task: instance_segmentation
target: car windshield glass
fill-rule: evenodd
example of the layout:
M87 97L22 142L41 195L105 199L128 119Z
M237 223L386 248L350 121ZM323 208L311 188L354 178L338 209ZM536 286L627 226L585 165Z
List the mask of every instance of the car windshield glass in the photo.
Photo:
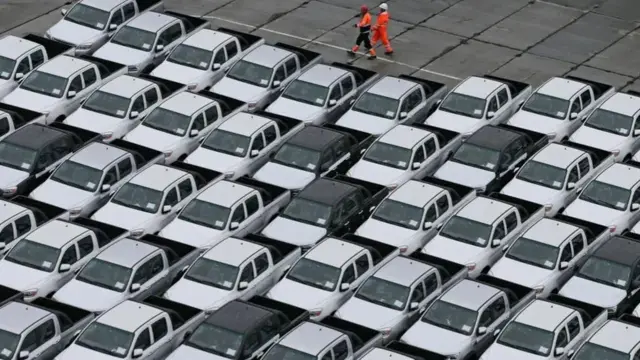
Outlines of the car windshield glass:
M235 284L238 273L238 267L226 264L213 260L201 257L191 266L183 278L203 284L226 290L232 290Z
M512 245L506 255L506 257L512 259L531 265L548 269L554 269L558 258L559 248L536 241L521 237Z
M524 105L522 110L557 119L564 120L566 117L567 112L569 108L569 101L543 94L538 93L534 93Z
M155 42L156 34L152 32L143 30L129 26L124 26L115 34L111 42L116 44L146 52L150 52L152 47Z
M593 128L622 136L628 136L631 130L633 123L633 117L617 113L612 111L604 110L599 108L592 113L586 121L584 126Z
M231 210L230 208L225 207L201 200L195 199L188 203L178 217L179 219L199 225L219 230L224 230L228 221Z
M134 337L133 333L120 329L106 325L95 320L81 333L75 344L89 349L120 358L125 358L129 352Z
M232 79L261 87L266 88L270 82L272 71L273 69L263 66L243 60L240 60L232 67L227 76Z
M158 206L161 202L163 194L161 191L155 190L142 186L130 183L127 183L120 188L111 201L113 203L149 213L156 213L158 209Z
M81 3L79 3L73 7L66 13L65 19L72 22L99 30L105 29L105 25L109 22L109 12L85 5Z
M282 97L293 100L316 106L323 106L327 97L329 89L326 87L300 80L294 80L286 89L282 96Z
M595 180L594 179L586 188L581 195L579 199L614 209L620 211L625 211L631 194L630 190L626 189L602 182Z
M303 257L296 263L288 274L287 278L294 281L310 286L327 291L331 291L335 290L338 281L341 273L340 269L320 262Z
M558 190L562 189L566 174L566 169L564 169L540 162L533 160L526 163L518 174L517 178L528 182Z
M1 165L28 172L32 169L38 152L35 150L23 147L4 141L0 143L0 165Z
M76 280L118 292L124 292L126 284L128 284L132 271L132 269L99 259L95 258L90 260L84 268L80 272L76 278Z
M539 356L545 356L549 355L552 345L554 337L554 333L553 332L527 325L515 321L508 324L497 340L497 343L523 351L535 354Z
M401 147L377 141L367 151L364 156L364 160L391 167L404 170L408 168L412 153L411 149Z
M416 230L420 225L423 213L423 209L419 207L414 206L401 202L389 199L386 199L380 204L372 215L373 219L386 222L392 224L403 227Z
M500 158L500 152L496 150L486 148L468 143L464 143L460 147L453 155L452 160L463 164L491 171L495 171Z
M2 56L0 56L0 79L5 79L3 80L10 79L8 78L12 75L15 65L16 61Z
M404 310L409 294L410 288L385 280L378 278L374 276L367 279L357 292L355 297L375 304L396 310Z
M95 91L85 102L82 107L87 110L118 118L124 118L128 110L130 102L130 99L125 97L120 96L102 91Z
M185 345L187 345L209 353L231 359L236 359L236 355L240 349L244 335L214 325L206 322L201 324L194 330L192 335L186 340Z
M152 111L142 123L142 125L157 130L181 137L185 135L191 121L191 117L186 115L175 112L159 107L157 107Z
M0 353L0 360L10 360L14 359L14 355L17 347L20 340L20 335L9 332L4 330L0 330L0 346L3 350Z
M199 48L183 44L179 44L170 54L167 61L194 68L203 70L207 70L211 61L213 55L212 51Z
M353 110L371 115L388 119L395 119L399 106L399 100L366 92L361 96L353 106Z
M319 164L321 154L320 152L299 146L290 144L284 144L276 153L272 161L284 165L307 171L314 171Z
M309 354L278 344L276 344L268 351L263 360L316 360L316 356Z
M315 226L326 227L328 225L332 210L331 206L323 204L313 201L301 198L294 198L284 210L282 214L285 217L298 221L307 223Z
M460 115L479 119L483 117L486 101L487 100L454 92L447 95L440 105L439 110L448 112Z
M97 187L101 180L102 175L102 171L85 165L80 164L70 160L67 160L61 164L59 168L55 171L51 178L52 180L87 191L93 192L97 190Z
M584 278L603 284L616 287L622 289L627 289L631 273L631 267L627 265L622 264L609 260L593 256L591 256L580 269L577 276Z
M239 157L245 157L247 153L251 139L250 137L218 129L216 129L205 140L202 145L203 148L212 150L226 154Z
M474 328L477 317L477 312L472 310L455 305L438 299L426 312L422 319L423 322L431 324L448 330L467 335L470 335Z
M5 260L31 268L46 272L53 272L58 261L58 258L60 254L60 249L59 249L26 239L23 239L15 244L11 251L6 255Z
M38 71L34 71L27 76L20 86L23 89L45 95L57 98L61 98L66 88L67 80L65 78Z
M482 223L466 218L458 216L454 216L445 224L439 235L475 246L481 247L485 247L488 243L492 229L491 225Z
M583 345L578 351L573 360L629 360L630 358L629 354L611 349L603 346L598 345L588 342Z

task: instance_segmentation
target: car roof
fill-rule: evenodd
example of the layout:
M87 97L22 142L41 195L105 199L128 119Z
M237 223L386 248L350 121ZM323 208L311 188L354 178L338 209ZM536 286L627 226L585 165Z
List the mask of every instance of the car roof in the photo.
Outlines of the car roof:
M189 92L181 92L163 101L158 107L181 114L190 116L199 110L216 101L206 96L204 96Z
M617 320L609 320L599 329L595 332L588 342L628 354L640 343L640 327Z
M337 80L344 75L349 72L339 67L323 64L314 65L299 76L298 79L299 80L322 86L328 87Z
M197 199L210 203L226 207L230 207L243 197L256 190L246 185L226 180L222 180L213 184L197 195Z
M637 262L640 258L640 241L635 240L622 236L614 236L608 240L595 251L593 255L597 257L622 264L631 266Z
M190 46L197 48L211 51L218 47L226 41L232 38L233 36L224 32L220 31L216 31L211 29L201 29L188 37L188 38L184 40L182 44Z
M522 134L518 132L500 127L489 125L481 128L472 134L466 141L468 143L489 149L498 150L502 150L514 141L522 136Z
M41 319L50 314L50 312L33 305L21 302L12 301L5 304L0 307L0 329L7 331L14 334L20 334L29 327Z
M8 35L0 39L0 56L15 60L23 54L39 45L37 43L12 35Z
M380 137L377 141L383 143L407 149L411 149L422 140L432 134L432 132L419 128L407 125L402 125L402 124L394 127Z
M483 283L468 279L464 279L452 287L443 294L440 299L443 301L456 305L472 310L477 310L485 303L493 297L502 291L492 286L487 285Z
M494 199L482 196L479 196L472 200L456 213L456 216L458 216L473 220L486 224L491 224L499 217L514 206L510 204Z
M565 100L569 100L577 93L587 87L587 85L581 82L565 78L559 77L555 77L550 79L536 90L536 92L541 94L546 95Z
M62 131L55 128L39 124L28 124L30 125L24 126L10 134L4 139L7 143L11 143L34 150L40 149L53 141L63 137L68 136L68 133Z
M86 146L76 153L72 155L69 159L71 161L97 169L101 170L124 156L129 152L114 146L100 142L93 142Z
M240 334L245 334L247 331L252 329L262 320L273 314L273 312L263 307L244 301L239 300L235 300L226 304L206 318L205 323L218 326Z
M345 134L335 130L328 128L310 125L293 135L286 143L306 148L311 150L322 151L330 145L337 139L344 137Z
M22 212L27 210L28 208L18 204L12 202L8 200L0 200L0 222L5 221L12 217L21 213Z
M287 347L312 355L316 355L334 341L344 334L332 328L313 322L305 321L285 335L279 342L280 345Z
M348 241L331 237L327 237L310 250L304 255L305 258L326 264L334 267L341 268L346 262L366 249L364 247Z
M115 95L121 96L129 99L139 92L149 87L155 83L150 81L143 78L139 78L128 75L123 75L118 77L117 77L99 88L99 90L108 93Z
M56 219L39 227L27 235L25 239L34 242L60 249L75 238L89 231L86 227L62 220Z
M179 19L175 17L171 16L157 12L151 11L149 12L145 12L131 20L130 22L125 25L131 27L155 33L167 25Z
M394 258L374 273L374 277L404 286L408 287L412 284L424 274L432 269L432 266L418 260L403 256L399 256Z
M546 146L535 155L532 160L560 168L566 169L581 156L585 154L585 151L584 151L561 144L555 143L551 143Z
M304 199L327 205L334 205L346 196L360 189L355 185L334 179L321 177L315 180L303 189L297 196Z
M626 93L622 93L618 92L605 101L600 107L601 109L610 111L616 113L629 116L633 116L640 111L640 97L632 95Z
M128 182L161 191L165 189L170 185L181 178L188 174L187 172L179 169L164 165L154 164L136 175Z
M410 180L399 187L388 196L388 199L423 208L427 204L437 196L446 190L442 188L429 183L417 180Z
M287 57L293 53L288 50L283 49L276 46L263 44L259 46L244 56L243 60L259 65L266 66L264 67L272 68Z
M129 238L124 238L113 244L99 253L96 257L98 259L129 268L131 268L144 258L156 251L160 248L145 242Z
M543 218L528 229L522 236L523 237L541 243L556 247L559 247L571 235L580 229L580 228L572 224L554 219L550 218Z
M369 93L398 100L406 93L414 88L418 86L418 84L414 82L392 76L384 76L374 83L371 87L366 90L367 93Z
M103 10L110 10L124 2L124 0L83 0L79 3L92 7Z
M41 65L37 70L45 73L60 77L67 78L78 71L88 67L92 64L91 62L81 59L66 55L55 57Z
M596 178L595 180L626 189L632 189L640 180L640 168L626 164L620 163L615 163L606 169L600 174Z
M488 96L499 88L502 84L501 82L483 77L471 76L459 84L453 91L455 93L461 94L478 98L483 99L487 99Z
M231 117L219 126L218 129L246 136L250 136L261 128L274 120L266 117L244 112L240 112Z
M230 237L220 242L204 253L203 258L234 266L239 266L248 258L257 252L264 248L264 246L242 239Z
M567 317L576 312L576 310L560 304L545 300L541 300L539 299L532 302L515 317L514 321L523 324L544 330L555 332L555 330Z
M394 350L379 347L375 347L363 355L364 356L359 359L364 360L416 360L416 358L403 354Z
M108 310L95 320L96 322L129 332L134 332L148 321L164 313L165 312L153 306L138 302L136 301L128 300L119 304Z

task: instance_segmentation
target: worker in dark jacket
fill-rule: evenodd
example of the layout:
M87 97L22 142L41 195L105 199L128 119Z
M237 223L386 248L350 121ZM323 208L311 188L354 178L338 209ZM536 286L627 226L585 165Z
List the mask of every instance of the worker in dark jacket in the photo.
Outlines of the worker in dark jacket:
M368 52L368 56L372 59L376 57L375 51L373 49L369 38L370 34L371 26L371 16L368 9L367 5L361 5L361 14L360 21L353 26L359 28L359 34L356 40L356 43L349 52L350 54L355 55L359 48L361 43L363 43Z

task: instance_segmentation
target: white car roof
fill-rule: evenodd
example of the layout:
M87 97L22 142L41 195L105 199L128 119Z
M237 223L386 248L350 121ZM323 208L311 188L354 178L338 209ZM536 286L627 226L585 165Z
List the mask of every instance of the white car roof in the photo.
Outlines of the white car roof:
M234 266L240 266L247 258L264 248L263 246L249 241L231 237L224 240L217 244L206 252L203 256L204 258Z
M322 86L328 87L334 82L347 73L347 71L343 69L336 67L324 64L316 64L299 76L298 79L299 80Z
M567 317L576 312L574 309L552 302L545 300L535 300L519 313L514 320L516 322L544 330L554 332L558 325L564 321Z
M374 277L407 287L411 286L412 284L424 274L433 269L433 267L427 264L417 260L402 256L394 258L374 273Z
M630 353L640 342L640 327L616 320L609 320L590 338L588 342L625 353Z
M365 91L369 93L398 100L406 93L414 88L418 86L418 84L414 82L396 77L390 76L384 76L368 89Z
M38 243L60 249L75 238L89 231L90 230L80 225L57 219L47 223L31 232L26 237L25 239Z
M181 114L190 116L199 110L216 101L208 97L189 92L181 92L163 101L158 107Z
M581 156L585 154L585 152L568 146L556 143L551 143L538 152L532 159L532 160L560 168L566 169Z
M468 279L464 279L445 292L440 299L443 301L469 309L476 311L489 300L501 292L497 288L475 281Z
M111 263L129 268L131 268L140 261L159 249L159 248L150 244L130 238L123 238L99 253L95 258L106 261Z
M580 229L577 226L564 222L549 218L543 218L536 223L525 232L522 237L555 247L559 247L562 243L574 233Z
M174 182L187 174L187 172L178 169L163 165L154 164L136 175L129 181L130 183L161 191L165 189Z
M101 86L99 90L108 93L120 96L127 98L132 98L136 94L141 91L153 85L154 83L145 79L141 78L134 77L129 75L122 75L118 77Z
M99 142L93 142L83 148L68 159L71 161L97 169L101 170L110 164L111 164L129 153L117 147L107 144Z
M459 84L452 92L461 94L478 98L485 99L492 93L498 89L503 84L497 81L489 79L482 77L471 76Z
M56 76L67 78L78 71L79 71L88 67L92 64L91 63L82 59L76 58L66 55L62 56L57 56L40 66L37 71L39 71L50 74Z
M428 183L416 180L410 180L393 191L388 197L388 199L423 208L428 203L445 190L442 188Z
M13 35L9 35L0 39L0 56L15 60L23 54L39 45L39 44Z
M201 49L212 51L226 41L233 37L232 35L223 32L210 29L201 29L193 34L183 41L183 44L186 45Z
M255 189L241 184L226 180L222 180L210 186L198 195L197 199L225 207L230 207L240 199L247 195Z
M340 268L350 259L357 255L359 253L365 249L363 247L355 244L331 237L326 238L304 255L305 258L312 260L335 267Z
M130 332L134 332L140 327L150 320L157 316L161 315L164 312L155 307L151 306L135 301L127 300L106 311L106 312L96 319L96 322Z
M175 17L156 12L150 11L151 12L146 12L135 18L125 25L127 26L155 33L164 27L173 22L177 20Z
M432 134L432 133L426 130L406 125L397 125L381 136L377 141L379 142L397 146L402 148L411 149L422 140Z
M103 10L109 11L115 7L123 3L126 0L83 0L79 3L92 7Z
M282 345L311 355L316 355L334 341L343 335L341 332L314 322L305 321L284 336L278 343Z
M385 348L376 347L372 349L363 356L360 360L414 360L414 358L399 353Z
M240 112L230 118L219 126L218 129L246 136L250 136L268 123L273 122L271 119L245 112Z
M612 165L601 173L595 180L626 189L632 189L634 185L640 182L640 168L621 163L617 163Z
M495 199L493 199L481 196L474 199L457 212L456 215L465 218L487 224L491 224L500 216L513 207L514 206Z
M560 77L554 77L546 82L542 86L535 91L538 93L554 97L565 100L569 100L577 93L587 87L587 85L581 82L576 81Z
M272 68L291 54L291 52L274 46L270 45L263 44L253 50L244 56L243 60L259 65L266 66L264 67Z
M618 92L605 101L600 107L601 109L610 111L616 113L629 116L633 116L640 111L640 97L624 93Z
M0 200L0 221L4 221L27 210L27 208L11 202L7 200Z
M12 301L5 304L0 307L0 328L9 332L16 334L20 334L32 325L51 313L39 307L20 302Z

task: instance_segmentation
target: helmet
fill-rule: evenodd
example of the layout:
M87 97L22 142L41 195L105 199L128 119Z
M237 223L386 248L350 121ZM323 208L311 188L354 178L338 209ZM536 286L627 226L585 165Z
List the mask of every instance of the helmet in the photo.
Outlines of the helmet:
M388 5L385 3L381 3L383 4L379 5L379 8L383 10L388 10Z
M360 9L361 13L365 13L368 12L368 7L366 5L362 5Z

